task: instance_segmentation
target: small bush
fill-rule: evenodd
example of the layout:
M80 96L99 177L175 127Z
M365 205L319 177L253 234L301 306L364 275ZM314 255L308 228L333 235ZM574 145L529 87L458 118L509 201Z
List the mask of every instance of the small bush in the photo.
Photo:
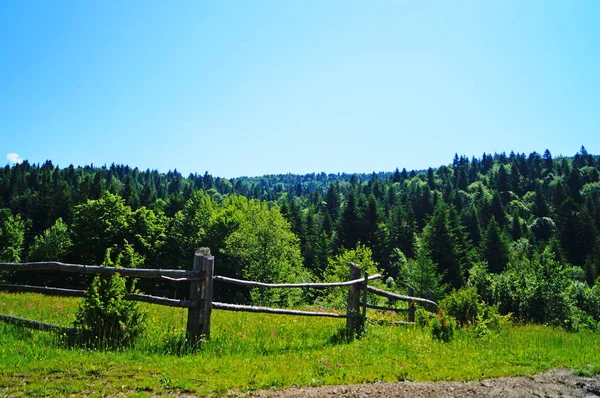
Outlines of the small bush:
M455 290L440 302L440 306L446 310L448 314L456 318L457 321L466 326L473 325L476 323L478 317L482 311L481 307L486 304L481 303L475 287L468 287Z
M481 337L487 337L496 332L500 331L504 323L509 322L510 314L503 317L498 315L498 310L495 306L491 306L481 301L480 300L475 287L468 287L453 291L452 293L442 300L441 305L447 312L451 316L456 318L459 327L464 326L472 326L476 336Z
M436 314L426 310L424 308L418 307L417 307L415 311L415 325L418 327L425 328L423 327L428 327L432 324L431 323L436 316Z
M431 323L431 334L433 339L445 342L450 342L454 335L456 327L456 319L450 316L446 315L441 308Z
M144 331L146 315L141 309L139 303L125 300L126 294L135 292L135 282L127 289L126 280L117 273L109 277L96 276L86 292L85 298L77 311L74 323L75 327L81 329L85 340L92 343L109 348L126 346L132 343L136 337ZM112 265L110 258L110 251L108 251L103 265L108 266ZM118 266L121 257L118 257L116 262Z

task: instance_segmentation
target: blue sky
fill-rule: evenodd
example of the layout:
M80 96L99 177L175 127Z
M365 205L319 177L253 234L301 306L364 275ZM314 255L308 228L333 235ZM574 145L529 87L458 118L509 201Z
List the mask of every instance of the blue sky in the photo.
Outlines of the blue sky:
M36 164L49 159L59 166L122 163L133 167L214 174L223 177L287 173L392 171L396 168L419 169L451 163L454 153L480 157L483 152L542 152L547 148L555 155L574 155L583 144L591 154L600 152L600 1L403 1L300 0L150 1L59 1L7 0L0 3L0 155L13 153Z

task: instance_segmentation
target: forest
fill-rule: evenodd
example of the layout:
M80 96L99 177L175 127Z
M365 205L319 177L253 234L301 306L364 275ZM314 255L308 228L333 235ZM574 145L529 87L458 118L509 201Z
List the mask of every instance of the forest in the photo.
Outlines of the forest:
M450 295L472 296L521 321L557 325L569 329L600 329L600 159L583 148L572 157L553 157L550 152L484 154L480 158L455 155L450 164L422 170L353 174L272 175L226 179L207 174L183 176L176 170L163 173L120 165L59 168L49 160L42 165L25 162L0 169L0 262L53 261L98 265L110 261L124 267L157 268L191 268L194 249L206 245L215 256L216 274L272 282L329 281L347 279L347 261L359 262L369 273L382 272L389 288L413 286L417 295L439 300ZM303 304L343 305L338 298L309 293L284 293L253 291L219 285L215 297L237 302L291 306ZM85 281L72 277L66 279L48 272L10 274L0 273L0 281L59 286L82 285ZM139 285L146 290L162 289L164 285Z

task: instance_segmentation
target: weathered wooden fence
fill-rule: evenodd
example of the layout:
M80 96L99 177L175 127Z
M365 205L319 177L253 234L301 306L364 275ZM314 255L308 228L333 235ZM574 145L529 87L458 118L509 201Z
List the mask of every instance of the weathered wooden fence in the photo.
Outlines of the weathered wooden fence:
M415 297L410 286L408 296L400 295L370 286L367 282L383 277L378 274L370 276L366 273L361 276L360 266L350 262L350 281L327 283L285 283L275 284L243 280L214 275L214 258L207 247L196 250L192 270L156 269L137 269L67 264L56 262L16 263L0 263L0 271L30 271L51 270L91 275L112 275L117 273L123 276L138 278L159 278L173 281L190 283L190 292L187 300L179 300L143 294L128 294L125 299L188 309L187 328L187 338L192 342L210 338L210 322L212 309L287 315L345 318L347 332L353 335L362 329L366 320L366 308L394 311L404 311L408 313L408 322L398 322L405 324L414 323L414 303L420 303L437 308L437 303L427 299ZM215 280L249 287L272 288L308 288L321 289L348 286L348 296L346 313L318 312L232 304L213 301L213 284ZM82 297L86 294L81 290L36 286L0 284L0 291L19 292L32 292L50 295ZM66 329L56 325L0 314L0 321L18 324L28 327L43 330ZM368 304L367 293L375 294L393 300L408 301L408 309L399 309Z

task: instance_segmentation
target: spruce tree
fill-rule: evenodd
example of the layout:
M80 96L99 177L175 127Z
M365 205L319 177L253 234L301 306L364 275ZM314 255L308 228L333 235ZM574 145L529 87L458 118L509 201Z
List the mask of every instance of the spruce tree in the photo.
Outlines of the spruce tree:
M487 261L490 272L495 273L499 273L503 272L508 262L508 256L509 252L508 247L494 218L493 217L488 226L484 243L483 253L486 261Z
M438 272L444 275L444 283L448 283L455 288L459 288L463 285L461 266L457 254L456 240L452 233L449 218L448 209L445 204L440 203L433 214L423 232L423 242L430 254L432 261L438 265Z

